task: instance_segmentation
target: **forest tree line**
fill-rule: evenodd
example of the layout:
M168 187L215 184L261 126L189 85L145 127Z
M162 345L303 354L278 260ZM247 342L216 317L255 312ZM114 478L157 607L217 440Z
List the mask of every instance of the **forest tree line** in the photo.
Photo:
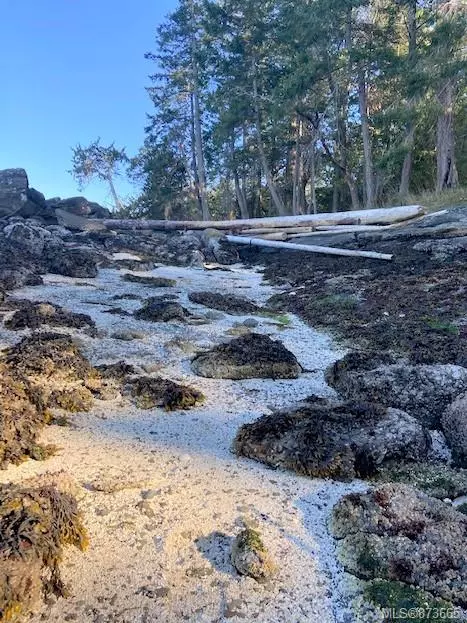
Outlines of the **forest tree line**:
M457 188L467 174L466 1L460 0L179 0L177 8L156 31L155 51L146 55L155 65L148 90L152 103L144 144L129 170L142 191L126 212L132 216L166 218L252 217L367 208L407 201L408 194Z

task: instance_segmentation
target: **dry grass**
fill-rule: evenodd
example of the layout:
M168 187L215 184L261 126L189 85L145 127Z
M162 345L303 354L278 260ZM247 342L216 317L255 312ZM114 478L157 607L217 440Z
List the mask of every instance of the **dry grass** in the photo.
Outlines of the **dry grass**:
M432 212L449 207L456 207L462 205L467 205L467 187L460 187L456 189L447 190L440 193L434 192L426 192L419 194L409 194L404 203L407 205L421 205L425 207L428 212ZM395 205L399 202L395 199L393 203Z

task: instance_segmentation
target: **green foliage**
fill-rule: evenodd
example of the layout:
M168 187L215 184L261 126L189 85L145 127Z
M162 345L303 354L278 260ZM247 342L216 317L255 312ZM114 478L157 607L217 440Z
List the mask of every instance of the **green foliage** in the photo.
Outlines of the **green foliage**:
M446 0L435 4L414 0L393 3L389 0L218 0L179 0L178 6L157 31L156 51L146 56L158 65L148 90L153 103L145 144L132 163L132 173L142 184L142 194L129 209L131 214L171 218L199 218L201 210L200 157L195 144L195 123L202 125L202 153L206 166L210 212L216 217L272 215L278 207L273 190L289 212L354 208L365 202L368 191L365 173L368 166L377 205L398 203L403 163L412 154L408 188L411 193L433 192L437 182L437 128L439 120L453 113L453 145L461 184L467 173L465 82L465 16ZM365 151L361 120L368 117L369 143ZM452 86L453 102L443 101L446 85ZM409 31L412 14L414 29Z

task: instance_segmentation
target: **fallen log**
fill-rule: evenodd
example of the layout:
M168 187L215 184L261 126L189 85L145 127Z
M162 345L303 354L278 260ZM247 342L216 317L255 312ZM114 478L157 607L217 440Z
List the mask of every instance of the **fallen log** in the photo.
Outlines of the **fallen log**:
M231 243L252 246L291 250L296 251L302 251L315 253L351 257L361 257L373 259L388 260L393 260L393 255L370 251L366 251L309 245L297 244L286 242L243 237L232 235L226 235L224 239Z
M293 216L273 217L217 221L178 221L156 220L88 219L90 223L101 224L112 230L142 230L140 229L167 231L180 230L202 230L210 228L221 230L229 230L233 231L248 228L279 228L299 226L357 225L389 224L412 219L424 214L423 207L416 205L348 212L328 213Z

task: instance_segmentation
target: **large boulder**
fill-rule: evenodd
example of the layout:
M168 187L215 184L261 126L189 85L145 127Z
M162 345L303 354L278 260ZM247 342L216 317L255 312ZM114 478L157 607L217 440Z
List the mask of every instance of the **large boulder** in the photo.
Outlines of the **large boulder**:
M428 433L416 419L399 410L368 405L358 405L325 399L313 398L292 410L286 410L263 416L253 423L243 425L239 430L234 441L233 449L239 455L254 459L273 467L282 467L310 477L320 477L346 480L373 475L379 467L390 461L417 461L425 459L430 448L430 439Z
M467 467L467 392L457 398L445 411L441 418L441 423L444 433L453 452L453 458L457 465L463 467Z
M34 256L41 256L44 250L46 243L52 238L52 234L48 230L26 222L14 222L6 226L3 231L7 239L14 241L21 247L27 250Z
M294 379L299 377L302 369L294 354L290 351L279 341L262 334L250 333L214 347L210 350L196 356L192 361L191 366L194 372L200 376L211 378L242 379L251 378Z
M331 526L334 535L339 541L338 555L346 571L364 579L378 578L399 581L430 592L459 606L467 607L467 517L450 506L407 485L390 483L379 487L367 493L351 494L343 498L334 508Z
M401 409L420 420L422 424L430 428L439 428L441 416L448 405L460 394L467 391L467 368L450 364L412 365L394 360L388 355L375 354L360 352L352 352L331 366L326 373L326 381L347 400L373 402L389 407Z
M110 218L111 214L108 209L95 202L91 202L84 197L80 196L65 199L55 198L47 200L46 204L51 208L56 209L58 208L76 215L79 216L94 218Z
M0 170L0 218L13 215L20 211L26 203L28 199L27 195L28 187L28 178L25 170L20 168Z
M59 245L49 245L45 251L45 259L47 268L50 273L71 277L80 278L92 278L96 277L98 273L97 264L97 255L95 251L87 247L82 247L70 248Z

